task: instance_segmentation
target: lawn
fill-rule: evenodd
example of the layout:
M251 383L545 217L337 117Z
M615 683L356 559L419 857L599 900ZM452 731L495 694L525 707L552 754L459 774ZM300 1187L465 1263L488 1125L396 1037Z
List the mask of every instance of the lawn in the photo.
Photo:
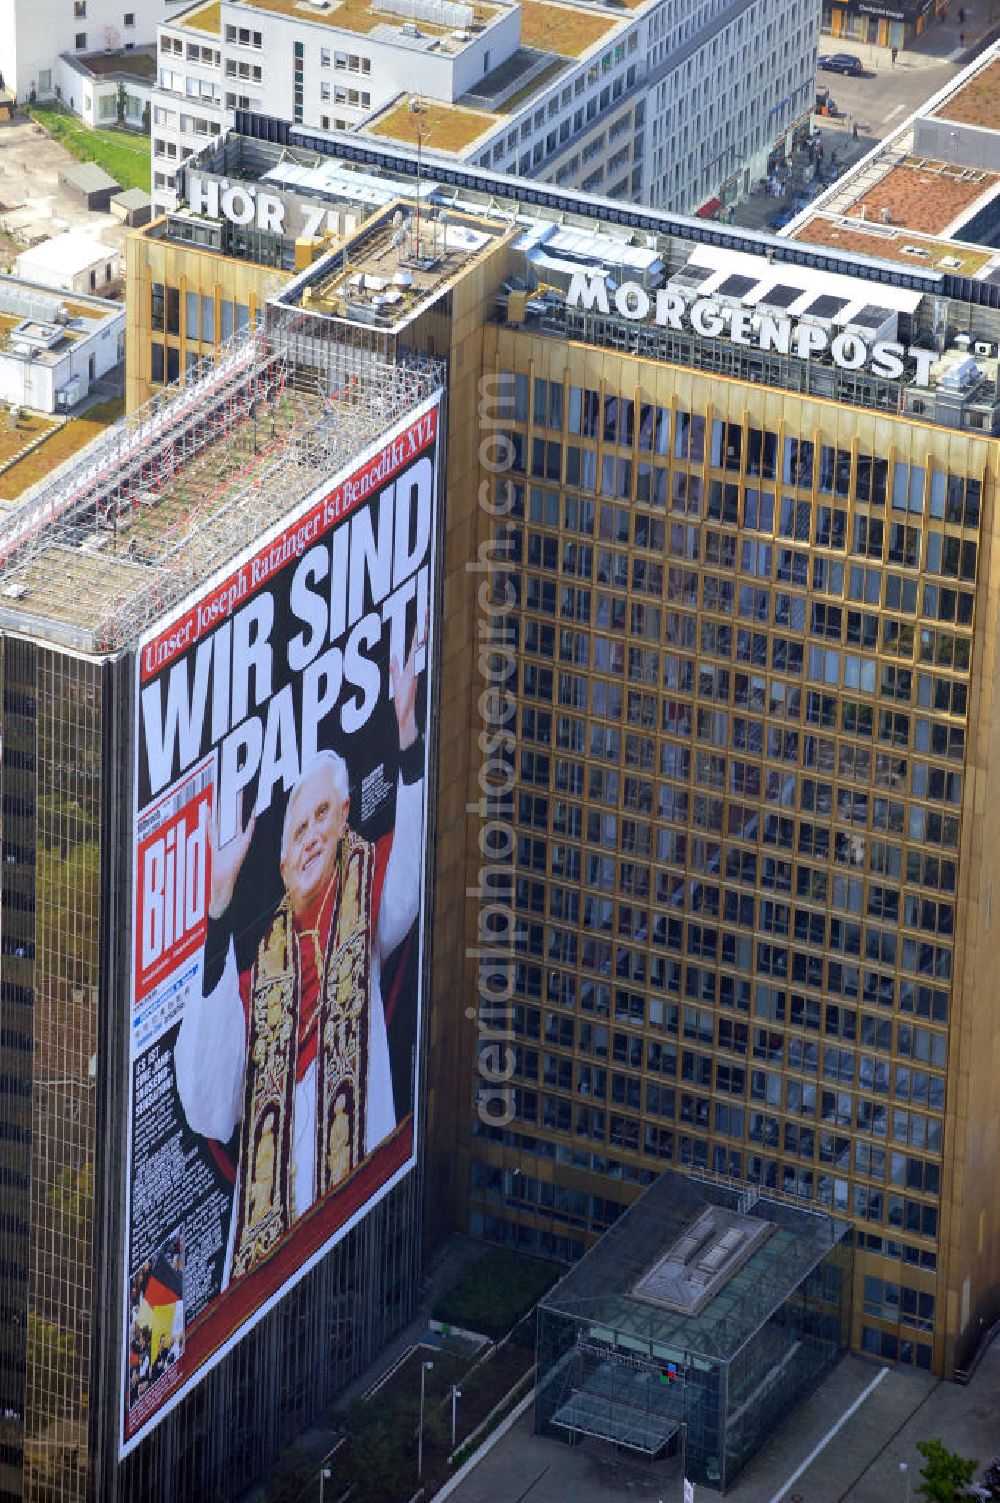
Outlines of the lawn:
M13 500L100 434L111 424L124 415L123 402L113 400L97 404L89 409L82 417L70 419L28 455L0 475L0 500ZM21 443L28 441L34 434L27 431L28 422L45 422L38 419L21 419Z
M9 419L0 416L0 465L9 463L21 449L55 427L52 421L40 415L23 412L16 425L12 425Z
M151 142L149 136L119 129L91 129L76 116L63 108L33 105L29 112L34 120L80 161L94 161L116 179L123 189L136 188L149 192L151 181Z

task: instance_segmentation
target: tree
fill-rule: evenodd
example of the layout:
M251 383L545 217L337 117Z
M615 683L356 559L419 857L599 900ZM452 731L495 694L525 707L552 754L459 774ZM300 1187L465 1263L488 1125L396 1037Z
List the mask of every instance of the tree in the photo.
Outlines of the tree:
M930 1503L958 1503L973 1479L978 1466L977 1461L964 1458L950 1451L938 1440L917 1442L917 1449L925 1459L921 1473L922 1482L916 1491Z
M120 81L117 88L116 99L117 116L119 125L124 126L126 121L126 117L128 98L127 89L124 82Z
M77 1399L84 1379L74 1332L40 1316L33 1310L29 1310L27 1332L27 1383L29 1424L38 1431L47 1419L58 1414L66 1414L71 1399Z

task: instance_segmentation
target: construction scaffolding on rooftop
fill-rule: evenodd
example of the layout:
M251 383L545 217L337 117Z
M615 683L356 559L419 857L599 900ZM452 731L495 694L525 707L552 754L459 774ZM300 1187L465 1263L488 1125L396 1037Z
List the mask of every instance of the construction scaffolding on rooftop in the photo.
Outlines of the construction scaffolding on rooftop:
M308 366L280 331L245 334L188 373L183 385L168 389L116 426L28 493L21 505L0 522L0 624L28 630L86 652L110 653L134 644L141 632L289 513L327 477L332 477L442 383L441 365L424 358L398 364L331 342L311 346Z

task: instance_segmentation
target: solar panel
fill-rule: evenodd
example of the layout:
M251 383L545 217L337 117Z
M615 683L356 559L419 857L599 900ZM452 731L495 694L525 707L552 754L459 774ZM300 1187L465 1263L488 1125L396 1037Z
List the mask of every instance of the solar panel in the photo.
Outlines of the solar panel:
M758 279L732 273L716 290L717 294L729 297L742 297L750 290L757 285Z
M818 297L804 310L805 314L817 317L831 319L838 313L848 306L848 300L831 294L823 294Z
M875 328L879 327L892 316L892 310L878 305L867 304L850 320L853 324L865 327Z
M769 306L780 308L787 308L803 295L804 289L790 286L786 284L776 284L765 292L758 302Z

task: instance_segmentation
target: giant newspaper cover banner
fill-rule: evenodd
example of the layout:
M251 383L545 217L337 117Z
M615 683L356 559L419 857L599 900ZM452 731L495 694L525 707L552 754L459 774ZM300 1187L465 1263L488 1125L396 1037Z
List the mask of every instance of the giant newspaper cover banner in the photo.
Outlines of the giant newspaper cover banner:
M426 742L439 411L435 396L389 433L349 474L329 478L271 535L144 637L137 655L130 1112L121 1435L123 1455L413 1166L415 1150L427 768Z

